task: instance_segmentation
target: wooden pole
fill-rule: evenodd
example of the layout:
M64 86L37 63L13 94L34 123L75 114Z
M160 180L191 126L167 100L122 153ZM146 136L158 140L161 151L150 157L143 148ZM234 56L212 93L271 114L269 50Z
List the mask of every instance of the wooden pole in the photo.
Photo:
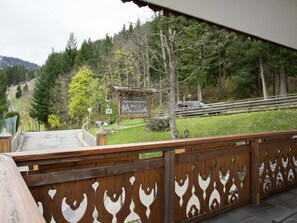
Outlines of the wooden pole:
M11 152L11 145L12 137L10 136L0 136L0 153L6 153Z
M251 180L252 198L252 203L258 205L260 205L260 187L259 168L259 160L260 156L259 149L259 140L255 140L251 142L252 151L251 154Z
M164 223L170 223L175 222L175 150L171 150L173 151L166 151L164 156L165 164L165 169L164 190Z
M103 128L101 129L96 133L97 137L96 136L97 146L99 146L107 145L107 133Z
M121 95L119 94L118 93L117 100L118 98L117 103L117 125L119 126L120 125L120 121L121 109Z

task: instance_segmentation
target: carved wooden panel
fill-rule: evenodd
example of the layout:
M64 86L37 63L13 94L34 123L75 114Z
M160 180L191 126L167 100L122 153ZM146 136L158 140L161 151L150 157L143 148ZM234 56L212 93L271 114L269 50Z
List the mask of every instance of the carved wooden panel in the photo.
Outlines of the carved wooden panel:
M236 205L245 204L250 201L250 159L249 152L248 151L237 155L229 155L214 157L214 158L194 160L194 162L181 163L176 166L176 179L175 183L176 201L175 205L177 222L195 217L196 220L203 219L205 215L212 215L212 211L218 211L236 204ZM188 156L193 156L193 153L189 153ZM205 155L208 152L204 152ZM199 153L197 157L199 159Z
M289 188L297 184L297 151L296 140L291 140L287 142L279 140L274 142L262 142L260 145L260 159L259 166L260 188L261 198L266 197L273 193Z
M48 186L32 187L31 192L47 222L128 222L139 219L143 222L163 222L163 212L161 211L163 207L163 192L164 188L163 181L163 168L157 169L125 174L108 176L92 179L61 183Z

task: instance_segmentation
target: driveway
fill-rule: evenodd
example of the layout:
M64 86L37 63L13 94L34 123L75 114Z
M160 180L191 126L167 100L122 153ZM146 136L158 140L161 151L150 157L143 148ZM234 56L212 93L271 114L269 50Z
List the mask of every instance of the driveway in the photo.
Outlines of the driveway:
M20 151L40 151L45 150L66 149L83 147L83 145L78 138L78 135L81 131L81 129L78 130L71 130L59 131L37 132L25 132L24 135L24 140L22 145Z

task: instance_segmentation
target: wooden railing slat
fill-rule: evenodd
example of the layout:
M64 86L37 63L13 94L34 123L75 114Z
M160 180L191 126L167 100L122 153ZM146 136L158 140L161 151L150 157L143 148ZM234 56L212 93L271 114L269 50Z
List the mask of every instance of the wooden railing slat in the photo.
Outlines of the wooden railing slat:
M40 186L67 182L76 181L94 178L98 177L102 177L114 175L118 175L131 172L141 171L163 167L163 159L156 159L152 160L146 160L135 162L124 163L120 163L116 165L108 165L98 166L90 168L65 170L61 172L53 172L37 174L28 175L24 175L23 177L26 183L29 187Z

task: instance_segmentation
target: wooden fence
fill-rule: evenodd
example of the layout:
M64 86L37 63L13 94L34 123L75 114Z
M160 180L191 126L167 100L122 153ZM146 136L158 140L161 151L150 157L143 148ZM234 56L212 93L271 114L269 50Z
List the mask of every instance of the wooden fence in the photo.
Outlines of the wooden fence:
M239 135L136 144L109 146L98 148L87 148L46 152L25 152L5 154L12 157L17 166L22 168L21 174L44 217L47 222L129 222L139 219L143 222L196 222L235 208L251 203L259 203L261 199L283 190L297 186L297 131L283 131L277 132ZM141 159L143 153L153 153L155 157L147 159Z
M177 108L175 114L177 118L192 117L206 116L219 115L233 114L242 113L262 111L272 110L279 109L284 109L297 108L297 94L292 94L294 95L289 95L285 97L272 97L266 100L262 99L264 98L246 100L231 102L215 103L211 104L207 107L201 108ZM160 113L154 113L153 116L155 117L164 116L168 116L168 113L163 111Z

